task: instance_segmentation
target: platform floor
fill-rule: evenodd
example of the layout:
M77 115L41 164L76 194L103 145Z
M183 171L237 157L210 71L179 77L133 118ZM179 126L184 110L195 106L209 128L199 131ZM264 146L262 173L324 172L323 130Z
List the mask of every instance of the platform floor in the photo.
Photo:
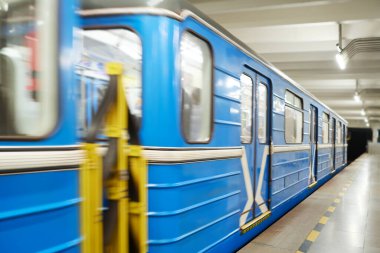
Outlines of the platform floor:
M297 252L320 253L380 253L380 156L364 154L352 163L341 172L274 224L240 250L239 253L292 253Z

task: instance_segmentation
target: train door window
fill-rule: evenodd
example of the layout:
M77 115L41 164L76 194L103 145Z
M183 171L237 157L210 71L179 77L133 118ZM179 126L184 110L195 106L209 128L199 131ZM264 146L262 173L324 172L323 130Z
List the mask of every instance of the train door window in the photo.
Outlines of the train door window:
M342 143L345 144L346 142L346 129L345 125L342 124Z
M240 78L241 86L241 142L244 143L251 143L252 139L252 110L253 88L253 83L252 78L245 74L242 74Z
M342 143L342 127L341 122L338 122L337 127L337 143L340 144Z
M260 143L266 143L267 141L267 115L268 115L267 111L268 99L268 95L267 86L261 83L258 86L258 92L257 96L258 102L258 109L257 107L258 113L258 139Z
M303 139L303 104L302 99L290 91L286 91L285 98L285 139L286 143L302 143Z
M205 41L191 32L185 31L182 37L180 47L181 71L182 99L182 123L184 136L187 141L191 143L204 143L209 141L211 136L212 120L212 58L210 45Z
M323 113L322 118L322 143L325 144L329 143L329 115L327 113Z
M332 117L332 123L330 127L330 140L332 144L336 144L336 122L335 118Z
M347 133L346 127L347 126L343 125L343 136L342 134L343 138L343 144L346 144L347 139L346 141L346 139L347 135L346 137Z
M0 48L0 135L10 137L41 137L50 133L56 124L58 114L57 73L57 22L58 10L57 1L45 0L24 0L16 1L6 0L1 2L1 30L2 36Z
M318 119L316 108L312 106L309 107L311 107L310 112L310 143L313 144L317 143L317 135L316 131L317 127L316 128L317 122L317 117Z
M79 86L78 88L80 96L81 110L79 117L81 124L82 135L84 134L94 115L102 99L109 81L109 77L105 69L105 65L109 62L118 62L123 64L123 83L129 109L136 123L140 124L142 113L142 49L141 42L137 34L127 29L114 28L108 29L99 29L83 30L78 35L79 39L78 47L80 47L80 53L76 68L77 77L79 78Z

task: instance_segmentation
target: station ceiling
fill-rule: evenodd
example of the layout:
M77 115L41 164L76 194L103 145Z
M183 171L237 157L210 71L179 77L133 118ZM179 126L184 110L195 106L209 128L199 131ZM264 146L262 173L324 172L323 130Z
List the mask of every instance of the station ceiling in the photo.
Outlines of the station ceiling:
M351 127L366 127L365 118L369 120L371 126L380 124L380 52L360 53L352 57L348 62L345 71L339 68L336 61L337 45L339 38L339 22L342 29L342 48L354 39L373 37L380 37L380 0L232 0L190 0L193 4L244 42L263 57L272 63L349 121ZM353 97L356 90L357 86L362 101L355 101Z

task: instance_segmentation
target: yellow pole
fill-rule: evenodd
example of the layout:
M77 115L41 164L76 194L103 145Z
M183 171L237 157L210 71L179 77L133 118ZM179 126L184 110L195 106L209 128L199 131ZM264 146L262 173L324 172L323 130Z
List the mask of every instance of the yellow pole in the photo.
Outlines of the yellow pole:
M117 92L116 103L111 108L109 113L106 118L106 135L110 138L117 138L118 142L117 162L113 171L115 172L113 177L107 182L108 190L108 198L113 201L117 201L118 217L117 230L111 244L108 247L111 252L120 253L128 253L128 241L129 237L128 232L128 206L127 191L128 187L127 182L127 157L124 150L127 144L126 137L127 139L127 107L122 80L123 69L121 64L115 63L110 63L106 65L107 74L116 78L117 78Z

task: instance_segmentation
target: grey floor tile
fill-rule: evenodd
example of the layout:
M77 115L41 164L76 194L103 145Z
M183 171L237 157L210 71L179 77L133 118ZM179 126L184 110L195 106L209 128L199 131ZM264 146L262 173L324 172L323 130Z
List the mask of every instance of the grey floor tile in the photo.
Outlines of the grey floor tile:
M366 247L365 246L363 253L380 253L380 248Z
M374 222L374 221L371 222L369 218L368 223L366 227L365 234L368 235L376 236L380 236L380 222L378 221Z
M237 252L240 253L294 253L294 251L286 249L279 248L266 245L257 244L253 243L249 243L248 245L239 251Z
M308 252L309 253L363 253L363 248L357 247L351 247L343 245L321 245L313 244L310 248Z
M342 219L331 219L325 226L323 229L323 233L324 232L328 230L336 231L349 232L364 234L366 226L366 223L353 220L349 221L346 221Z
M359 233L347 232L335 230L329 230L327 229L322 231L320 235L316 241L315 244L320 244L333 247L334 246L345 245L348 247L354 247L363 248L364 246L364 235L363 233Z
M273 229L269 231L266 231L258 236L254 241L254 242L270 246L275 246L279 244L286 235L282 230L273 230Z
M365 242L364 247L367 248L375 248L379 249L379 253L380 251L380 234L376 235L371 235L367 234L365 237Z

